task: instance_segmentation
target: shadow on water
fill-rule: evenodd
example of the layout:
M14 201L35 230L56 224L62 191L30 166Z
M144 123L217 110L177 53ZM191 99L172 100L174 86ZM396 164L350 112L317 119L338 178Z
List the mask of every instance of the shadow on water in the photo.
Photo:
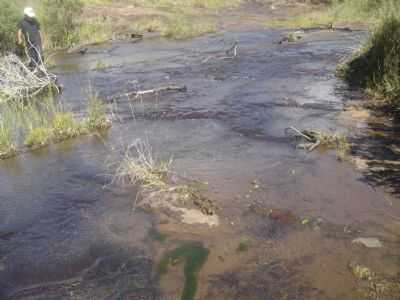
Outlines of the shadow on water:
M367 121L367 132L354 139L354 144L353 155L357 158L365 162L367 166L365 172L365 181L377 186L382 186L395 195L400 195L400 120L396 118L389 119L386 117L378 116L381 114L378 112Z

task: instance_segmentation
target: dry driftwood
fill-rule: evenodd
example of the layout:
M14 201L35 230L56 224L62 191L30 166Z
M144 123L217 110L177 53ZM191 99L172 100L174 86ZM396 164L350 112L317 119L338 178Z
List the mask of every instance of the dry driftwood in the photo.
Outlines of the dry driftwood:
M58 89L55 85L56 77L55 75L47 71L43 63L37 66L36 71L31 71L16 55L12 54L0 59L0 94L9 99L19 99L34 96L49 86L54 86Z
M228 49L225 52L226 56L217 56L213 55L209 56L202 61L202 63L206 63L212 59L226 60L230 59L234 59L238 54L238 42L235 41L233 45Z
M313 132L306 131L302 131L293 126L290 127L286 128L285 131L287 133L290 131L294 131L296 135L303 138L309 142L307 143L302 145L304 149L308 150L310 153L321 145L321 141L320 140L316 138L316 134L313 134Z
M186 92L188 87L184 86L164 86L166 87L155 88L157 89L141 90L129 92L115 96L111 97L111 100L114 100L127 97L130 100L136 100L146 95L153 94L159 94L160 92L167 91L171 91Z
M305 32L310 31L328 30L335 31L353 32L354 30L348 27L336 27L331 23L329 24L325 24L317 26L311 27L302 27L299 29Z

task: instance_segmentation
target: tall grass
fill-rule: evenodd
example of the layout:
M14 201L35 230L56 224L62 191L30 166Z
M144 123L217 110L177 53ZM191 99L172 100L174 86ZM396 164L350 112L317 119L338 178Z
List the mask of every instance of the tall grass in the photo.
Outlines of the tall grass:
M166 186L166 177L169 172L172 160L164 161L156 158L148 141L136 140L126 151L121 161L118 165L116 169L114 180L125 184L140 184L153 187L161 188Z
M363 24L373 26L379 24L381 19L387 16L389 12L399 12L399 1L395 0L332 0L329 5L321 6L306 13L302 13L296 16L281 20L272 20L267 22L266 26L275 26L289 28L311 27L324 25L347 24Z
M88 100L87 107L87 113L85 118L78 118L61 103L50 94L46 97L42 98L38 102L31 98L31 102L25 103L18 101L10 101L0 104L0 159L11 156L27 149L35 149L53 143L59 142L80 135L89 133L94 130L107 128L111 126L111 122L108 120L104 106L99 99L92 100Z
M7 113L3 114L0 120L0 159L4 158L13 153L14 153L16 148L14 139L13 135L12 116L10 113Z
M398 110L400 110L400 3L388 0L384 1L382 0L380 10L386 11L386 15L380 19L371 36L371 37L360 51L354 55L352 59L339 69L339 72L350 85L361 87L372 96L389 101Z

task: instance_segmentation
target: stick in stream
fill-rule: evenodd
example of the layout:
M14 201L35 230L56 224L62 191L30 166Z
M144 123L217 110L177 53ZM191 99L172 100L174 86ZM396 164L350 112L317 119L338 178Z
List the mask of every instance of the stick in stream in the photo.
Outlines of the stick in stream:
M164 91L171 91L186 92L188 87L184 86L165 86L167 87L162 87L154 89L144 90L134 91L119 95L111 97L111 100L115 100L120 98L127 97L130 101L132 96L134 100L135 100L145 95L152 94L157 94Z

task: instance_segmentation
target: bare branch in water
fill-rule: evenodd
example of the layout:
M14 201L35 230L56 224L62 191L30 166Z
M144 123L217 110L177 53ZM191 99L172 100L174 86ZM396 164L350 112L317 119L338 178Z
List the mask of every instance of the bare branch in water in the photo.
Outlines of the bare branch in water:
M20 99L34 96L42 91L47 87L54 86L58 93L58 89L55 83L56 79L55 75L47 71L43 63L39 64L33 72L15 55L11 54L0 59L0 95L7 99Z

